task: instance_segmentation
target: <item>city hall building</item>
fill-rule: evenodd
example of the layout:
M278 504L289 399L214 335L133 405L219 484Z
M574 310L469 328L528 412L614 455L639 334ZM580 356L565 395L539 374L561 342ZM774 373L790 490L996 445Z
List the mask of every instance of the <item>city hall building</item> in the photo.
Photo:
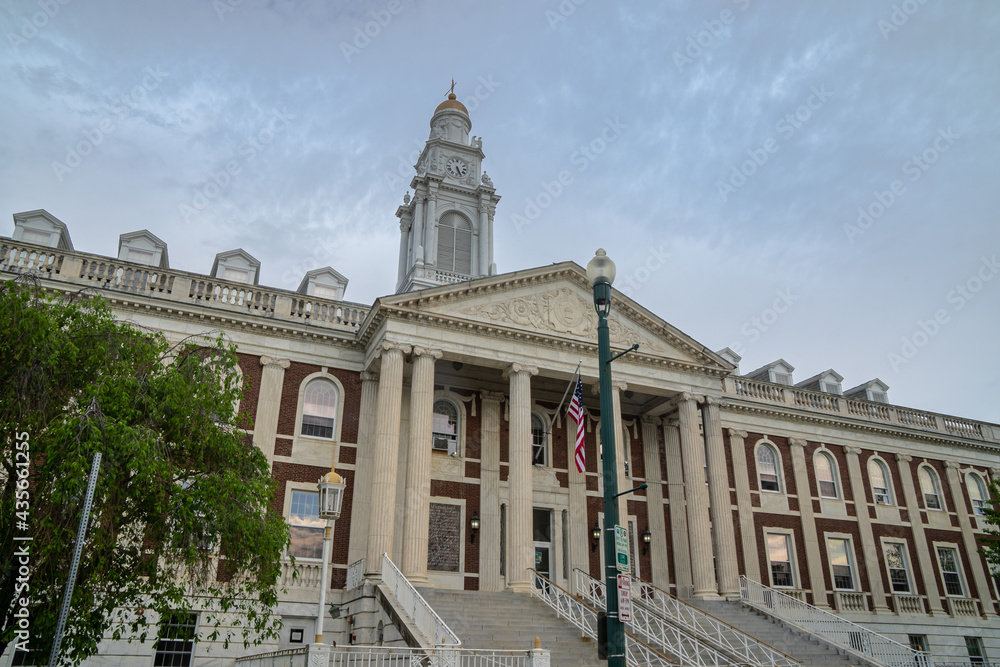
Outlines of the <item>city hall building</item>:
M347 576L379 576L383 553L419 588L530 592L532 568L569 590L577 568L601 578L603 503L600 422L613 419L619 488L649 487L618 499L620 523L628 527L635 574L682 599L739 598L741 575L938 656L968 656L973 647L1000 658L1000 590L979 548L990 481L1000 474L1000 425L896 406L880 379L845 379L832 369L802 380L784 359L743 374L731 349L714 352L641 304L615 291L609 324L613 353L638 344L638 349L614 362L612 413L599 410L596 315L585 270L572 261L500 274L493 257L494 218L501 198L484 169L483 141L472 136L468 110L452 95L436 109L408 192L397 210L400 233L398 266L396 292L367 305L344 300L348 280L331 266L307 272L295 292L258 285L259 262L245 249L224 250L206 272L170 267L166 244L148 230L122 230L118 248L75 250L66 225L44 210L15 213L12 237L0 239L0 268L5 279L31 271L52 292L96 291L109 299L121 317L161 331L171 340L219 329L237 345L245 394L240 409L252 418L254 439L270 462L278 490L274 510L286 516L300 576L286 563L278 612L284 624L278 649L291 648L314 637L324 523L318 518L317 481L333 465L347 483L342 515L333 528L329 601L348 606L356 597ZM326 642L372 644L385 636L381 621L340 617L325 620ZM559 407L579 365L584 387L586 472L577 471L573 455L577 424ZM93 661L148 663L154 645L107 642ZM240 655L216 649L211 658Z

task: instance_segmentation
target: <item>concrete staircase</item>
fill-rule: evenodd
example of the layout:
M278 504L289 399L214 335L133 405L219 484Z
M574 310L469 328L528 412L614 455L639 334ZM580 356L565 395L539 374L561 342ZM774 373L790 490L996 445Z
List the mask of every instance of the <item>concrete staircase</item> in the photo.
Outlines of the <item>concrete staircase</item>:
M806 633L791 628L738 602L695 600L690 602L695 606L801 661L804 667L847 667L858 663L839 653L827 644L814 639Z
M606 663L598 660L596 641L583 640L581 631L569 622L556 616L555 612L542 602L527 595L508 592L449 591L437 589L417 589L435 611L461 639L465 648L523 650L532 648L535 636L540 637L542 648L551 651L551 667L606 667Z

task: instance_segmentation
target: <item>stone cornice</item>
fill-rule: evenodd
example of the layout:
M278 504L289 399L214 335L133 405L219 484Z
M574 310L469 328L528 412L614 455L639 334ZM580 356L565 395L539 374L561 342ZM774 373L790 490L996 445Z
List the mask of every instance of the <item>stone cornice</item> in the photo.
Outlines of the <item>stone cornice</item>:
M784 408L779 404L759 403L730 398L725 405L728 412L740 412L804 423L817 424L888 436L922 440L927 442L958 446L990 452L994 454L1000 453L1000 446L993 443L963 439L957 436L949 436L939 433L909 429L905 426L881 422L861 422L853 420L849 417L839 418L837 414L800 411L792 407Z

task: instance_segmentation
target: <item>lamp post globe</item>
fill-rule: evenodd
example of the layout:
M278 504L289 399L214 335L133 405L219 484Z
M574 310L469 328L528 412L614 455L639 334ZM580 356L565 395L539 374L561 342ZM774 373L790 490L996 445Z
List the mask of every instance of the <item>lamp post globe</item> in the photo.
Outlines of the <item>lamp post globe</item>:
M609 667L626 667L624 627L619 618L617 587L617 562L615 542L615 529L619 520L616 499L618 495L617 480L616 443L610 363L611 358L609 329L607 320L611 307L611 288L616 272L616 266L603 249L598 249L586 268L587 277L593 288L595 309L598 316L598 338L602 460L603 464L605 533L605 597L607 616L606 620L607 656Z

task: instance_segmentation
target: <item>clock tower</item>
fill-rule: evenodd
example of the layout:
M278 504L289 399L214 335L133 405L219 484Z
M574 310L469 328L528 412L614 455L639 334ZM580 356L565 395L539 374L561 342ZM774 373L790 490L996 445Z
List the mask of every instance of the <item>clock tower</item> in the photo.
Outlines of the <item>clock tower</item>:
M415 165L416 174L410 184L415 196L406 195L396 214L400 221L400 243L397 293L469 280L496 274L493 258L493 222L498 196L489 177L482 169L483 154L481 137L469 137L472 123L466 107L458 100L452 89L447 99L437 107L430 121L430 135Z

